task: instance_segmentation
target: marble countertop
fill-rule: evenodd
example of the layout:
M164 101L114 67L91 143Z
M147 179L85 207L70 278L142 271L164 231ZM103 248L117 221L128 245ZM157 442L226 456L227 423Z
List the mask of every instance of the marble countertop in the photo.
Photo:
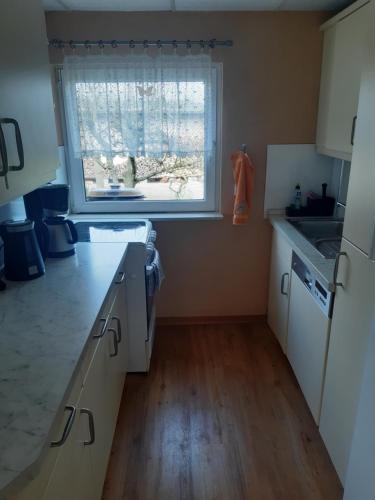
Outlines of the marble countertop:
M334 259L325 259L314 247L309 241L298 232L296 228L291 225L284 216L270 216L269 219L274 229L283 234L297 254L311 265L313 269L319 276L323 283L330 291L334 291L333 274L334 276Z
M80 362L96 318L103 303L115 274L127 248L127 244L111 243L78 243L76 256L63 259L49 259L46 264L46 275L35 280L26 282L7 282L7 290L0 293L0 498L4 488L10 484L21 482L22 472L37 467L49 445L51 428L62 405L73 376L78 372Z

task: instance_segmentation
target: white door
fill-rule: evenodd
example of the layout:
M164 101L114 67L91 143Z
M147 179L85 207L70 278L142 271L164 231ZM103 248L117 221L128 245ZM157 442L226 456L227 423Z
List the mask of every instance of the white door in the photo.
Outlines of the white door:
M344 159L349 161L352 151L352 133L354 129L357 112L361 73L363 61L364 36L368 17L367 6L364 6L325 31L318 119L317 136L317 147L320 152Z
M345 285L337 288L334 306L323 396L320 424L320 431L334 465L342 482L344 484L355 420L367 344L373 318L375 299L375 264L348 242L343 239L342 250L348 255L341 257L340 262L338 279Z
M372 30L368 38L366 54L366 64L362 76L355 141L348 193L346 214L343 233L345 238L349 240L372 258L375 258L375 248L371 248L374 244L375 232L375 124L375 30ZM371 10L371 19L375 25L375 5L372 1Z
M289 312L287 347L287 356L316 423L319 423L326 357L329 334L329 321L315 301L310 292L293 270L292 272Z
M44 11L40 0L2 0L0 22L0 118L10 118L16 120L19 125L22 138L24 154L24 168L19 171L10 171L6 178L0 175L0 205L32 190L44 183L55 178L55 171L58 166L58 159L54 110L52 97L50 63L49 63ZM17 152L14 125L5 123L3 127L8 153L9 166L18 167L21 160ZM5 169L0 158L0 174ZM5 179L9 182L7 189Z
M269 293L267 319L270 327L276 336L285 353L286 346L289 298L290 278L292 254L292 249L284 238L278 232L274 230L273 234L269 286Z
M374 430L375 414L375 400L374 396L375 378L375 311L371 321L372 325L370 338L367 350L366 360L358 410L355 425L355 429L351 448L350 457L346 479L344 493L344 500L373 500L375 497L375 476L374 472L375 454L375 434Z

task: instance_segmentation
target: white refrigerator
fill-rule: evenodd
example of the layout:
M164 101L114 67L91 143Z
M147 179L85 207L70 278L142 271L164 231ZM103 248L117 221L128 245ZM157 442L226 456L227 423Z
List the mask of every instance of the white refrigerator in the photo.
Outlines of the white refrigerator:
M367 36L365 64L362 77L355 137L342 244L336 280L338 284L336 292L328 354L320 424L320 432L342 483L345 484L352 441L355 425L369 336L373 328L373 320L375 312L375 30L371 29ZM372 17L370 25L375 27L375 6L373 1L369 13Z

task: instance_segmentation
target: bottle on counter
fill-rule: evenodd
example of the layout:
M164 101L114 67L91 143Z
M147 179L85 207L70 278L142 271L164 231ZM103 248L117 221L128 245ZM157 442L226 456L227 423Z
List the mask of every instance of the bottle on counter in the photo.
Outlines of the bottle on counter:
M302 195L300 183L295 186L294 201L294 207L296 210L300 210L301 208L301 201Z

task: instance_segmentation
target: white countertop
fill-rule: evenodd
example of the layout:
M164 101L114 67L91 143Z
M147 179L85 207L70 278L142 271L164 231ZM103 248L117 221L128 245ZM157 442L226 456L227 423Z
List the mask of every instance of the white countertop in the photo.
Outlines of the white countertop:
M309 241L298 232L296 228L289 223L284 216L270 216L269 219L274 229L282 233L299 257L300 257L312 266L313 270L318 274L326 288L334 292L333 274L334 276L334 259L326 259L317 251Z
M77 243L77 255L63 259L49 259L46 264L46 275L35 280L26 282L7 282L7 289L0 293L0 493L10 483L18 480L24 471L40 462L44 451L48 449L50 438L49 434L55 418L63 402L73 376L79 368L79 364L95 320L104 301L114 276L127 248L127 244L111 243Z

